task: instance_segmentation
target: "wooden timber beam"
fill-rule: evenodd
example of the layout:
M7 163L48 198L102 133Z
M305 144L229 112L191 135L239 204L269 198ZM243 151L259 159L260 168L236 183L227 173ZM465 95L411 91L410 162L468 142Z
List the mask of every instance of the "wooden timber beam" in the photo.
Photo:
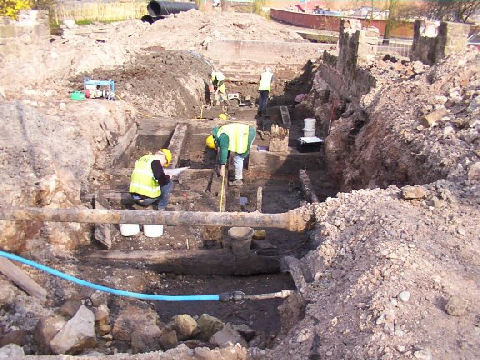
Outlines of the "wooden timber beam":
M176 125L175 130L169 143L169 149L172 154L172 161L170 165L171 168L176 168L179 160L188 128L188 124L182 123Z
M257 212L248 213L244 212L203 212L181 211L135 210L93 209L76 208L70 209L36 208L0 208L0 220L23 221L37 221L70 222L100 224L145 224L182 225L203 225L257 227L276 228L286 229L292 231L303 231L310 225L313 219L313 213L311 209L305 207L278 214L265 214Z
M38 284L28 275L22 269L18 267L9 260L4 258L0 258L0 273L4 274L8 278L30 295L40 299L40 301L45 302L47 294L47 291Z
M299 178L301 183L301 187L307 201L311 203L317 203L320 201L319 200L313 189L310 178L306 172L306 171L302 169L300 170L299 171Z
M253 251L250 255L239 257L234 255L231 251L226 249L204 250L192 250L180 250L154 251L150 250L122 251L97 251L87 256L88 259L109 261L116 262L139 262L150 265L158 272L166 272L178 274L211 275L248 275L278 273L280 270L280 257L272 256L264 256L256 255Z

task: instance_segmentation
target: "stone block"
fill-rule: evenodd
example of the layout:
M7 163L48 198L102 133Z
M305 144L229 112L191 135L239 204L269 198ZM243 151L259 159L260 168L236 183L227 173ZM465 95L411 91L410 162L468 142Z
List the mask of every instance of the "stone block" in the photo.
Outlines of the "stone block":
M50 342L50 346L53 352L57 354L75 353L89 347L93 347L96 343L95 334L95 317L92 311L82 305L73 318L69 320L66 324L54 337Z
M197 337L204 341L208 341L215 333L219 331L224 327L224 323L216 317L211 316L207 314L202 314L198 320L198 333Z
M431 127L435 126L437 122L441 119L448 113L446 109L440 109L423 116L422 120L423 120L425 126L430 127Z
M184 340L188 339L192 337L198 326L196 320L189 315L185 314L181 315L174 316L173 321L173 326L177 334L178 340Z
M406 186L402 188L402 198L406 200L421 199L425 198L426 194L426 192L424 188L420 186Z

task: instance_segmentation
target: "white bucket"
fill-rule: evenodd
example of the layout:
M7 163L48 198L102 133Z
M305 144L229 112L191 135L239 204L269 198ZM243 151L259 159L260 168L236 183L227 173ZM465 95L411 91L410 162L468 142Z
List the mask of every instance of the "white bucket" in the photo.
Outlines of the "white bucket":
M315 118L305 118L304 121L305 121L305 125L303 130L315 130L315 126L316 120Z
M163 235L163 225L144 225L144 232L145 236L150 237L159 237Z
M120 224L120 231L122 236L132 236L136 235L140 233L140 225L138 224Z
M305 123L304 132L304 137L311 137L315 136L315 125L316 119L314 118L306 118L304 119Z

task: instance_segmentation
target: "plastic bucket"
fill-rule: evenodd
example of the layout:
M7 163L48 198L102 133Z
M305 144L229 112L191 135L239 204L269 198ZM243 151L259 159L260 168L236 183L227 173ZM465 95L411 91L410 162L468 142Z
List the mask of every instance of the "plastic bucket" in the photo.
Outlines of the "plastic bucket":
M120 232L122 236L132 236L136 235L140 233L140 225L138 224L120 224Z
M81 101L85 99L85 93L81 91L75 91L71 94L71 98L72 100Z
M235 255L240 256L248 255L250 251L251 240L254 233L253 229L249 227L233 227L228 230L230 248L231 246L232 251Z
M308 130L313 131L315 130L315 126L316 120L315 118L306 118L304 119L305 125L303 130Z
M159 237L163 235L163 225L144 225L144 232L145 236L154 238L155 237Z

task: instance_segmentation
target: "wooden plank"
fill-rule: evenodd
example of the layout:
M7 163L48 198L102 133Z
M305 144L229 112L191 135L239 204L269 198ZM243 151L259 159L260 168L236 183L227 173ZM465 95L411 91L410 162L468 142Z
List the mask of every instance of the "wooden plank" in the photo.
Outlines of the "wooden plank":
M29 276L21 269L9 260L2 257L0 257L0 272L4 274L7 278L13 282L27 293L39 299L43 302L47 301L46 300L47 291L39 285Z
M188 124L182 123L177 125L170 141L168 147L172 154L172 160L169 168L176 168L183 148L186 135L188 128Z
M111 201L122 205L129 206L135 204L129 192L125 190L100 190L97 194L107 201ZM202 194L184 191L180 194L172 194L170 198L170 203L192 202L197 200L202 197ZM89 202L96 199L97 195L93 194L85 194L81 196L81 200L85 202Z
M307 174L305 170L301 169L300 171L299 169L299 178L301 183L301 187L305 197L308 202L312 203L317 203L320 201L319 200L313 189L310 178Z
M252 252L251 255L243 257L237 257L230 251L225 249L199 250L191 249L190 250L146 251L98 251L88 255L88 259L111 261L130 262L140 262L151 265L159 272L170 272L178 274L226 275L247 275L277 273L280 271L280 258L273 256L259 256Z
M305 289L306 283L302 269L301 264L299 260L291 256L285 256L281 261L281 268L283 272L289 272L299 292L303 293Z

